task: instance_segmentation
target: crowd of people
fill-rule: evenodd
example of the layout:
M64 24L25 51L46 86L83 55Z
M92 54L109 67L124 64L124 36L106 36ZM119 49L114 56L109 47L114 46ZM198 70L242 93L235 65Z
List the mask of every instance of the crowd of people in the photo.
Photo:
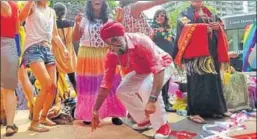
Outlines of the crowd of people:
M157 10L153 17L153 24L148 24L143 11L168 2L167 0L156 0L147 2L121 1L115 11L115 18L111 18L108 3L102 0L86 1L85 12L79 13L74 17L74 21L65 20L67 9L64 3L57 2L51 9L48 0L42 0L36 1L28 0L20 10L15 1L7 1L1 1L1 94L5 100L1 102L1 108L6 114L6 136L12 136L18 131L18 127L14 124L14 117L16 109L16 98L15 91L19 80L29 105L31 123L28 129L35 132L49 132L49 126L56 126L57 122L52 118L59 114L62 108L61 104L67 99L64 92L69 92L67 83L63 83L66 88L59 88L67 75L76 93L76 105L74 114L70 113L77 120L82 120L85 125L91 125L94 131L99 125L102 118L111 117L114 125L123 125L122 117L128 117L135 122L133 130L142 130L151 127L156 131L155 138L168 138L172 129L168 123L166 112L175 112L170 103L168 93L172 75L176 74L178 68L187 72L188 118L194 122L202 124L206 122L205 117L221 118L227 116L228 109L223 92L223 80L222 75L228 66L230 57L237 57L235 53L228 53L228 43L221 19L204 6L202 0L191 0L191 5L178 15L176 33L173 33L167 13L164 9ZM25 29L24 42L24 51L19 62L15 39L21 27ZM39 84L40 88L35 100L33 94L33 87L36 83L31 81L27 72L31 72ZM79 48L77 53L75 52L73 42L79 42ZM255 55L251 54L249 62L252 66ZM69 123L65 121L57 123Z

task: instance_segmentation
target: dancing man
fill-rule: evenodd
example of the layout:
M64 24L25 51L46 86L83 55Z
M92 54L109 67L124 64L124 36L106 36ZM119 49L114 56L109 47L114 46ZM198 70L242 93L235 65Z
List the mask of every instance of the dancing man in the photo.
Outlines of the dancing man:
M171 56L162 50L146 35L139 33L125 33L125 29L123 25L118 22L107 22L100 31L101 38L109 46L109 50L106 56L105 63L105 71L98 97L93 112L92 127L93 131L100 124L99 120L98 111L110 91L114 80L115 70L117 65L120 65L122 70L128 72L117 89L117 96L137 123L136 125L138 128L144 129L152 124L154 130L156 130L155 138L168 138L171 130L167 120L165 108L162 97L160 93L163 86L167 81L171 75L172 60ZM143 84L148 86L146 91L138 91ZM135 94L138 92L142 100Z

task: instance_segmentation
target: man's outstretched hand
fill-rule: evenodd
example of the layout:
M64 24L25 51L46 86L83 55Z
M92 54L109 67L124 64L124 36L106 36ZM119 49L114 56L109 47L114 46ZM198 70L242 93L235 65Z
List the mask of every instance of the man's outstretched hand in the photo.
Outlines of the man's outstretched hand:
M93 112L93 115L91 123L91 131L92 133L95 129L96 131L96 129L99 125L100 123L99 116L97 112Z

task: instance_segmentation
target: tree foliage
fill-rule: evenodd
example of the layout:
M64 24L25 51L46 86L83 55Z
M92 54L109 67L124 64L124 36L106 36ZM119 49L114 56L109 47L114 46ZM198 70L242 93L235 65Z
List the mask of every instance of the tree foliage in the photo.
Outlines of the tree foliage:
M179 6L174 10L168 13L169 19L170 19L170 23L172 27L172 28L176 28L177 23L177 19L180 13L186 9L190 4L189 2L184 2L183 4Z
M111 10L114 10L118 5L119 4L115 1L107 1L108 4Z
M118 4L116 1L107 1L108 4L111 11L110 10L111 14L110 17L113 18L115 17L115 8L117 8Z
M190 7L190 2L184 2L184 3L180 5L174 10L168 13L169 19L170 19L170 23L173 28L176 28L177 23L177 19L180 13L185 10L189 5ZM207 4L204 5L211 11L211 12L216 13L216 9L214 7Z
M80 13L84 13L85 11L85 7L86 1L76 0L52 0L50 3L51 7L53 7L54 3L61 2L65 4L67 8L67 12L66 19L70 20L74 20L75 17L77 13L82 12ZM118 3L115 1L107 1L107 2L109 6L111 11L111 15L115 14L114 13L114 9L117 7Z

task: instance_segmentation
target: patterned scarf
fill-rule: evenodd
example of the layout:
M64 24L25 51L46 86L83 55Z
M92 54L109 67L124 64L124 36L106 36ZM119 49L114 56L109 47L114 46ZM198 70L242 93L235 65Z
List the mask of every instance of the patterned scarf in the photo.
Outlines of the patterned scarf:
M179 39L178 42L178 47L179 51L175 59L175 63L179 66L181 67L182 65L182 59L191 59L195 58L192 67L193 68L201 74L201 71L204 71L206 73L212 73L216 74L212 57L210 55L208 45L208 36L206 35L201 35L204 34L208 34L207 25L207 24L202 23L200 24L186 24L183 29ZM229 62L228 51L228 42L224 31L220 25L220 28L218 34L218 45L217 49L218 57L218 61L221 63L225 63ZM196 68L200 67L202 67L200 70Z

